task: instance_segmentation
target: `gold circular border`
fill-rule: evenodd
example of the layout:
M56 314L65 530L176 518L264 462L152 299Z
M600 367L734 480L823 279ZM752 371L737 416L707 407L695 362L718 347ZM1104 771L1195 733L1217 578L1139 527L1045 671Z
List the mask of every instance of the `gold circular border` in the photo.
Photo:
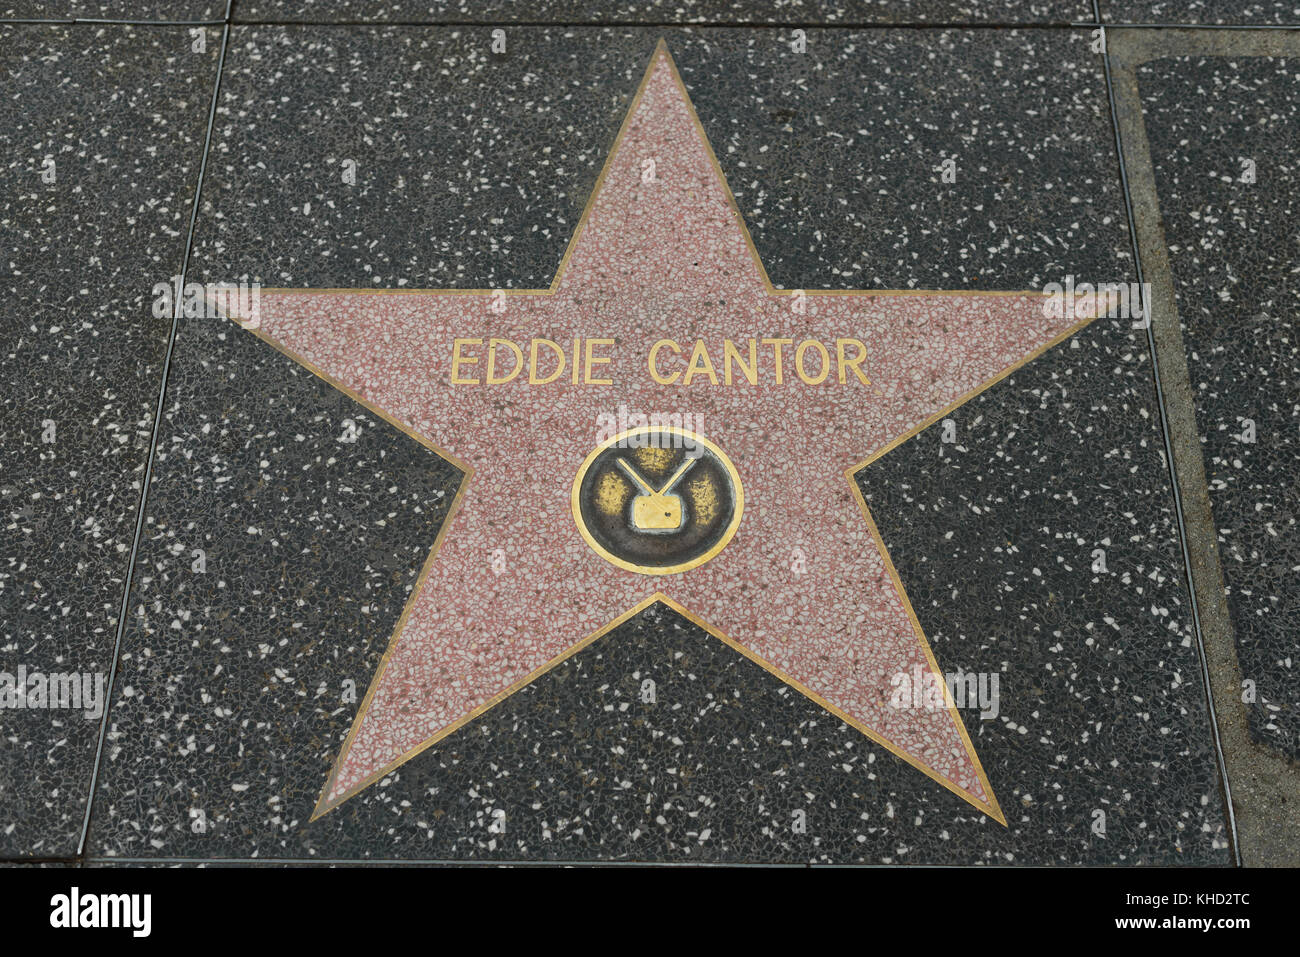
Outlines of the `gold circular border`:
M736 468L729 458L718 446L694 432L679 427L661 426L643 426L620 433L602 443L588 455L578 470L571 492L571 508L576 526L587 543L601 558L623 569L647 575L663 575L679 573L698 567L715 557L731 540L739 527L744 507L743 487ZM598 543L583 522L580 505L580 491L584 477L595 460L605 450L634 435L660 433L689 436L691 440L712 452L723 467L732 483L734 495L734 511L731 521L719 540L709 550L687 562L670 566L641 566L625 560L611 553Z

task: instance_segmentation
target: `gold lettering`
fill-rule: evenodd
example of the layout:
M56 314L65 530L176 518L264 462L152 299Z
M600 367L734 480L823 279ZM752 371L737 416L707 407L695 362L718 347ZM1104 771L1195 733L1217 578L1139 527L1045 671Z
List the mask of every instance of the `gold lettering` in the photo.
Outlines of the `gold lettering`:
M693 348L687 371L683 379L683 385L689 385L696 374L706 374L713 385L717 385L718 381L714 368L703 341L697 340Z
M669 385L675 383L680 376L681 372L675 372L670 376L664 376L658 371L656 363L656 356L661 347L667 347L680 356L682 350L674 341L665 339L656 341L650 351L648 359L649 372L656 383L663 385Z
M806 384L815 385L819 384L827 378L830 370L830 357L828 351L819 340L803 340L797 349L795 359L798 376ZM809 348L815 348L820 354L820 375L814 379L808 375L805 369L804 358Z
M793 340L786 338L764 338L761 342L765 345L773 345L774 358L775 380L777 384L783 384L783 358L782 351L785 346L793 344Z
M732 366L734 362L739 368L750 385L757 385L757 370L756 341L751 338L748 343L749 361L748 366L744 362L736 346L730 339L724 340L724 382L728 385L733 384Z
M584 383L590 385L612 385L612 379L592 379L592 366L608 364L611 360L609 356L597 357L593 356L593 346L598 345L610 345L614 344L614 339L587 339L585 345L585 359L586 367L584 371Z
M454 339L451 369L451 381L453 385L476 385L480 381L476 378L461 378L459 374L459 365L475 364L479 361L478 357L461 356L461 349L462 345L482 344L482 338L464 339Z
M542 385L551 383L560 377L564 370L566 362L564 350L559 344L547 339L533 339L530 345L529 358L529 385ZM544 345L553 351L557 359L557 368L548 378L537 378L539 363L538 349L539 345Z
M867 350L865 344L858 339L850 338L840 338L836 340L838 376L840 384L846 384L846 370L851 368L861 383L865 385L870 385L870 381L860 368L861 364L867 358ZM852 360L846 357L845 347L850 344L856 345L857 355Z
M509 340L490 338L487 359L487 368L486 383L490 385L504 384L511 381L518 376L523 367L523 353L516 344ZM514 354L515 362L512 371L506 376L499 378L495 377L495 370L496 350L499 345L504 345Z

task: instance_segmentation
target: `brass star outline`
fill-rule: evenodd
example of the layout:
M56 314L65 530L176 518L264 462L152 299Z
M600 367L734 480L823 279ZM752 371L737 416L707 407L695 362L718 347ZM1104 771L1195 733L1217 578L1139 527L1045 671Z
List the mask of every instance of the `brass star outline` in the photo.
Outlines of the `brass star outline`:
M857 481L857 473L1081 330L1103 312L1094 307L1091 314L897 437L843 472L918 642L946 700L947 709L989 801L980 801L841 709L660 591L641 601L330 801L329 794L375 695L402 632L473 477L475 470L302 356L235 316L231 316L239 325L375 415L458 468L464 474L395 627L309 821L316 820L453 733L655 603L664 604L896 756L939 783L1005 827L1008 823L950 694L937 661ZM421 289L275 288L262 290L269 294L549 296L559 288L617 151L624 138L660 56L664 58L731 209L767 295L882 297L921 296L1040 297L1041 291L965 290L801 290L774 287L664 39L659 40L641 79L549 287L542 289Z

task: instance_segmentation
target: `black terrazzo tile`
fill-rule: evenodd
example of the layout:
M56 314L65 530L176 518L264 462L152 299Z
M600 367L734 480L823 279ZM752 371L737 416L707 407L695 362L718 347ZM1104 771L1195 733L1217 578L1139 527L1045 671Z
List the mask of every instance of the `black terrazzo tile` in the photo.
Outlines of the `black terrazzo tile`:
M492 56L487 31L414 28L243 27L233 31L197 245L201 265L216 279L247 273L271 286L535 287L548 285L654 45L665 35L774 283L792 288L1031 288L1069 273L1113 279L1128 272L1130 261L1101 66L1084 33L953 31L811 32L809 53L796 56L766 31L517 30L508 56ZM941 184L938 166L947 155L958 159L958 183ZM342 162L357 162L357 185L342 183ZM265 246L287 252L270 259Z
M225 19L227 0L135 0L125 3L114 0L0 0L0 18L35 19L98 19L144 21L209 21Z
M247 275L269 286L477 287L549 285L658 35L529 30L505 59L494 58L482 41L486 34L435 28L236 27L232 30L195 248L196 266L207 280ZM356 186L343 183L343 161L356 161Z
M1300 25L1300 4L1295 0L1100 0L1100 8L1104 22L1141 24L1160 23L1219 25Z
M356 707L337 698L345 678L364 692L457 476L405 436L367 420L365 448L332 448L343 417L367 414L242 331L193 322L183 335L136 596L145 616L131 628L90 855L185 857L742 860L1039 863L1229 863L1225 826L1159 442L1144 335L1103 319L955 413L960 443L946 446L932 427L865 471L861 482L942 666L998 674L1001 717L967 724L1010 824L1005 829L667 608L651 607L318 821L307 822ZM506 59L493 62L468 30L236 28L197 237L196 274L298 286L534 286L548 284L660 31L525 31ZM790 178L817 149L800 146L762 169L771 208L750 222L774 281L794 286L870 284L862 272L833 273L871 243L882 286L955 285L964 201L889 213L923 239L901 250L851 219L867 190L832 177L817 188L856 200L841 212L792 213ZM1059 179L1081 202L1058 205L1039 196L1061 172L1055 152L1018 154L1027 187L1001 219L1023 247L967 254L1013 289L1074 274L1126 279L1122 228L1102 215L1118 201L1106 128L1089 146L1096 170ZM1044 77L1047 98L1008 78L980 91L995 115L1063 105L1086 135L1105 115L1105 92L1082 48L1070 83L1054 88L1047 69L1068 47L1035 35L985 36L994 54L956 33L853 35L901 85L877 94L907 113L962 61ZM763 157L761 128L729 134L765 95L744 74L752 46L739 34L669 32L667 40L743 206L760 202L749 157ZM840 112L834 82L800 107L848 137L875 105ZM815 216L830 215L813 254L792 255L788 232L814 228ZM209 537L207 576L189 575L189 536ZM364 489L348 515L324 513L344 483ZM976 106L924 121L964 130ZM358 160L358 186L343 185L341 159ZM1093 548L1109 549L1109 573L1092 574ZM639 701L644 679L657 682L653 709ZM809 813L809 834L791 831L795 809ZM490 831L496 809L506 810L505 833Z
M454 494L461 474L431 451L227 319L187 320L176 348L136 576L90 844L154 854L176 845L171 832L179 827L203 856L224 856L258 830L293 834L304 824L357 706L346 701L348 683L363 696Z
M1066 23L1092 20L1090 0L847 0L825 3L802 0L622 0L613 3L596 0L482 0L439 0L425 3L418 0L236 0L234 16L237 21L314 22L390 22L608 24L683 24L687 23L829 25L835 24L964 23Z
M1020 861L1231 864L1225 813L1188 599L1145 339L1126 322L1102 318L949 415L956 441L947 445L937 424L859 474L862 489L942 669L1001 674L1001 713L996 722L981 722L967 710L962 714L1017 839ZM1105 812L1106 837L1087 834L1096 810Z
M73 18L72 7L73 0L0 0L0 18L9 19L69 19Z
M340 807L308 824L321 774L303 774L298 763L278 764L270 788L243 763L204 758L205 769L171 794L155 785L130 821L97 822L93 854L138 857L265 857L299 859L782 861L913 863L1226 863L1221 812L1215 791L1200 792L1199 748L1186 764L1159 757L1150 768L1105 744L1125 737L1109 728L1092 738L1075 701L1058 713L1044 701L998 726L971 729L984 759L1012 821L1006 830L664 605L656 604ZM1041 734L1062 726L1073 739L1026 746L1019 720ZM187 801L207 804L206 831L196 835L187 816ZM1108 813L1106 837L1090 833L1094 805ZM654 704L642 700L645 681L654 681ZM807 823L806 834L793 830L798 811ZM1088 765L1100 750L1107 763ZM1060 752L1075 749L1071 767Z
M1300 356L1296 330L1300 324L1300 164L1294 148L1300 136L1300 62L1277 58L1187 58L1162 59L1141 66L1138 76L1165 234L1169 249L1227 595L1243 679L1254 681L1258 699L1247 709L1252 736L1293 757L1300 756L1300 693L1296 686L1300 657L1297 635L1300 620ZM1245 160L1253 162L1255 182L1243 182ZM1255 442L1244 441L1247 418L1254 422Z
M0 860L0 869L22 870L78 868L82 865L76 862L48 861L34 861Z
M1086 31L811 31L806 54L796 55L766 32L714 31L668 41L773 283L788 288L1032 289L1068 274L1119 277L1132 269L1102 64ZM942 183L940 164L956 159L956 183Z
M221 20L226 17L227 0L131 0L127 4L117 0L67 0L71 5L74 15L79 18L95 18L174 21Z
M151 286L180 270L216 67L215 41L207 54L192 54L185 30L164 28L0 26L0 134L6 158L0 166L0 243L9 280L0 287L0 672L107 675L170 324L151 315ZM0 708L0 855L61 856L76 851L100 723L68 710L16 710ZM54 182L43 182L46 156L53 159Z
M939 844L942 827L955 818L963 836L999 833L1001 828L825 712L739 654L663 606L653 606L338 809L307 824L322 779L320 773L294 774L296 765L275 783L282 802L266 807L265 790L254 777L251 791L235 795L225 781L242 767L200 779L198 800L207 800L220 813L211 832L195 836L176 801L151 805L139 829L120 826L99 833L95 852L129 856L205 856L488 859L809 860L868 851L907 859L921 853L920 840ZM797 835L790 829L797 809L813 821L808 835ZM644 681L656 682L656 704L641 702ZM490 830L500 809L507 809L504 834Z

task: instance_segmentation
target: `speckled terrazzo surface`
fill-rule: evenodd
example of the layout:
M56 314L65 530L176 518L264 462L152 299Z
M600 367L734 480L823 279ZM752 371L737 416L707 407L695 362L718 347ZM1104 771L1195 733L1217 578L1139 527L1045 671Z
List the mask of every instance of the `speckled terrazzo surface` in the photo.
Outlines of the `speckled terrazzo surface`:
M144 21L211 21L225 19L227 0L133 0L127 3L104 0L0 0L0 16L25 19L98 19Z
M1121 278L1132 269L1100 60L1091 53L1087 31L812 32L816 55L798 57L762 36L720 31L674 40L674 54L774 283L789 288L1035 289L1068 273ZM944 182L942 165L951 159L956 182Z
M399 124L375 121L363 128L369 143L356 123L338 123L339 111L362 112L357 106L343 106L337 97L321 87L318 71L310 69L315 58L326 57L340 72L348 68L371 96L382 96L390 86L416 101L444 91L437 83L446 83L425 65L428 61L469 70L476 83L465 93L475 97L475 112L465 116L466 131L484 141L481 151L492 172L477 178L489 184L503 182L517 194L529 181L568 173L568 178L592 183L658 35L593 31L572 37L539 30L529 34L530 43L520 46L517 58L494 65L474 47L472 38L437 36L423 30L381 29L342 34L310 30L259 28L235 32L218 116L217 153L222 159L213 169L195 246L201 259L195 267L211 279L245 272L290 286L542 286L550 282L571 227L591 187L556 191L525 189L530 198L506 203L502 189L499 217L507 221L483 230L481 220L459 211L481 208L474 194L475 176L465 173L466 186L452 193L450 217L400 215L415 178L406 172L416 155L434 168L450 162L440 157L438 131L426 121L418 123L414 109L395 110ZM489 827L495 810L477 796L491 793L493 786L480 770L466 779L462 810L484 833L467 837L455 828L416 827L409 841L384 842L384 850L366 849L373 821L367 810L384 806L390 799L420 805L427 775L439 778L437 768L448 763L448 747L459 748L466 737L478 743L505 740L500 731L507 713L494 710L404 764L386 778L307 826L300 837L285 837L287 823L308 818L323 783L321 752L292 771L286 766L285 781L296 780L290 792L239 765L238 782L214 767L220 756L207 758L197 746L186 785L203 782L194 800L216 809L204 816L221 824L238 822L239 840L227 831L226 841L237 841L237 855L392 855L401 857L440 857L489 853L567 857L601 856L605 854L690 859L690 854L701 853L698 833L720 834L711 852L725 858L892 860L910 841L898 846L892 830L868 838L855 823L864 811L845 806L823 840L803 848L763 838L771 825L762 819L748 820L742 809L718 798L695 779L705 773L709 780L730 781L723 790L743 790L739 782L753 780L748 761L738 755L739 763L717 754L698 772L691 768L704 763L692 753L712 749L709 735L697 727L673 731L664 747L672 747L662 758L666 775L668 767L687 769L687 789L681 798L702 805L720 802L715 825L706 822L691 837L670 825L638 851L638 841L645 835L618 826L624 795L617 792L605 796L588 788L583 800L588 806L578 816L577 809L565 806L573 799L557 794L557 803L528 808L520 825L526 833L517 840L496 839ZM1139 809L1131 807L1133 780L1126 777L1147 760L1141 735L1125 736L1124 724L1133 718L1121 711L1113 728L1091 729L1083 722L1081 701L1054 696L1052 702L1063 710L1053 718L1061 729L1052 731L1081 750L1073 762L1053 752L1052 762L1087 772L1093 765L1112 769L1070 800L1054 793L1060 784L1042 773L1042 768L1017 766L1014 753L993 759L1002 763L1014 806L1009 809L1011 827L1023 843L1015 849L1009 844L1000 859L989 846L967 846L955 857L949 856L949 838L940 836L954 828L973 829L974 833L988 827L966 804L959 803L883 749L872 764L889 768L886 786L900 798L909 797L908 820L935 823L931 847L916 860L1016 860L1022 862L1070 859L1222 861L1227 853L1211 755L1206 746L1205 713L1195 706L1198 685L1192 683L1185 699L1164 697L1149 703L1165 731L1190 740L1175 768L1146 784L1147 793L1158 792L1164 812L1145 804ZM532 74L546 56L560 56L591 71L604 69L624 78L620 97L604 96L606 118L598 133L591 122L564 124L584 127L567 154L535 161L537 134L502 139L483 118L497 111L480 101L493 95L508 105L513 102L511 77ZM132 805L114 795L136 796L163 783L147 776L154 766L149 761L131 758L128 746L106 766L104 808L95 854L191 856L212 841L213 830L197 834L185 825L190 810L172 802L150 828L140 828L142 810L129 813L121 809ZM675 614L658 605L575 657L565 671L548 674L532 692L546 713L564 715L574 733L597 741L630 733L604 728L581 700L594 692L578 681L586 663L614 653L612 649L624 629L655 636L638 653L635 670L651 670L669 654L661 645L685 627ZM723 87L755 45L708 46L709 38L682 34L681 70L688 89ZM727 668L748 675L749 719L762 725L779 719L767 711L791 692L779 693L780 683L735 652L704 634L705 648L698 647L702 633L690 626L695 635L695 652L715 662L710 668ZM536 101L547 103L546 121L593 112L593 104L602 102L587 92L591 81L575 80L570 72L562 82L539 77L536 82L556 85L554 93L542 86ZM842 255L843 239L858 227L843 222L852 215L828 216L827 230L844 229L823 240L827 252L808 260L783 257L779 250L766 263L777 283L786 284L801 271L805 276L825 260ZM878 239L881 284L889 287L944 285L923 261L912 270L906 264L920 256L886 257L892 243L889 238ZM319 129L323 136L349 136L348 148L366 147L369 151L352 157L341 148L307 155L285 148L265 151L264 143L284 144L297 126ZM1065 246L1068 230L1084 230L1096 238L1093 249L1106 250L1098 259L1118 265L1123 257L1114 247L1120 243L1113 223L1104 216L1053 224L1063 231L1055 246ZM815 720L839 738L837 749L870 748L874 745L800 696L792 700L801 717L782 715L782 723ZM931 53L959 57L968 48L961 37L937 33L922 39L903 37L888 41L905 45L923 75ZM1149 435L1149 411L1144 403L1131 403L1122 415L1107 407L1091 411L1111 428L1128 429L1134 437ZM1019 273L1032 280L1061 269L1054 244L1026 242L1022 257L1033 264ZM364 192L357 202L342 203L333 168L342 157L356 158L359 169L372 172L357 183ZM491 771L490 780L517 774L533 789L551 792L542 770L513 769L501 754L493 755L491 746L481 752ZM1139 523L1150 549L1159 555L1161 536L1170 534L1167 515L1156 509ZM268 76L280 87L273 100L278 103L252 124L235 122L267 97L262 93ZM1018 35L1007 36L999 57L1017 56L1027 64L1038 54L1031 42ZM1184 662L1171 661L1166 680L1179 687L1191 648L1179 643L1187 637L1173 628L1178 640L1171 642ZM832 763L820 762L820 771L800 772L800 789L835 790L822 775L831 773ZM340 733L347 727L348 709L343 714L318 717L325 727L319 734L336 746ZM1158 617L1139 605L1141 592L1127 598L1144 631L1164 632ZM715 99L700 109L705 132L722 127L723 106ZM1102 349L1091 365L1093 381L1108 391L1114 386ZM1035 800L1050 805L1055 822L1046 826L1026 825ZM723 172L743 182L743 163L719 148ZM1089 195L1089 203L1100 208L1118 200L1111 184ZM611 744L611 769L590 772L600 781L612 776L620 761L631 760ZM1092 839L1094 811L1110 815L1107 838ZM1131 353L1134 342L1120 328L1106 348ZM1100 138L1104 117L1091 103L1081 112ZM383 626L369 636L370 662L388 640ZM969 729L977 747L995 733L976 719ZM772 244L767 224L754 226L759 253ZM441 240L442 250L427 241L401 243L401 236L451 235ZM389 50L384 72L365 67L378 49ZM1099 182L1106 155L1090 148L1081 161L1095 163ZM372 234L381 218L391 239L381 243L361 241ZM1028 716L1003 728L1009 742L1017 742ZM593 62L582 56L584 45L598 40L602 56ZM276 236L274 258L251 237ZM733 95L751 109L760 98L740 88ZM1085 89L1095 82L1095 63L1079 69L1087 75L1079 79ZM1086 642L1089 621L1072 621L1078 641ZM513 742L534 763L540 745ZM448 250L470 246L475 255L449 260ZM232 797L258 787L258 799L232 803ZM1087 580L1077 582L1083 594L1106 587ZM259 388L279 389L274 377L257 377ZM1142 562L1143 573L1156 573L1157 559L1149 556ZM599 755L568 755L562 761L577 760L585 766ZM523 164L513 143L527 144L529 163ZM263 803L280 794L274 814L262 812ZM781 171L799 167L797 161L783 153ZM782 181L778 170L766 173L773 190ZM645 803L645 785L632 785L638 803ZM580 834L570 822L581 817L591 818ZM865 121L855 112L842 121L854 127ZM269 335L277 336L273 309L268 312ZM1178 580L1166 582L1176 607ZM558 844L545 836L558 828L565 836ZM167 500L161 495L156 499L159 523ZM970 668L959 654L950 659L954 667ZM446 180L446 173L427 173L427 182ZM1073 843L1064 851L1058 839L1068 832ZM394 787L419 789L398 799ZM931 807L945 807L941 825ZM417 568L415 557L407 558L408 575ZM1141 508L1145 496L1135 496L1131 508ZM240 347L267 349L251 339ZM413 259L394 261L390 249ZM347 91L354 103L359 101L350 81ZM1010 283L1012 289L1033 283L1026 280ZM168 463L160 463L160 477L168 474ZM851 54L851 40L837 38ZM1140 356L1130 358L1141 375ZM1086 257L1087 243L1079 242L1080 254ZM203 379L182 388L201 388ZM522 813L512 803L508 816ZM539 730L542 741L555 733ZM398 615L391 607L386 625ZM502 256L505 242L514 255ZM1154 491L1163 489L1156 473ZM534 190L541 194L539 201L530 201ZM1161 559L1170 561L1167 543ZM1146 458L1145 467L1154 468L1154 459ZM428 208L419 202L419 193L413 208ZM564 693L571 687L578 701ZM865 482L878 480L875 470ZM781 741L794 732L781 731ZM320 228L304 229L306 221ZM1116 829L1127 839L1116 840ZM732 137L743 146L745 137Z
M123 641L119 699L107 744L100 812L101 845L154 853L176 848L175 830L199 838L269 825L273 832L302 818L298 788L314 793L352 713L351 693L363 693L459 482L460 473L305 370L225 320L196 320L182 328L139 560L131 626Z
M192 54L184 30L0 26L0 134L7 158L0 166L0 246L10 281L0 285L0 426L0 670L102 676L108 671L121 599L125 556L130 549L168 328L151 314L149 290L181 267L216 61L215 52ZM0 855L66 856L77 849L99 727L82 712L0 708ZM139 149L142 134L169 143L169 150ZM53 159L53 183L42 180L46 156Z
M245 0L230 31L187 275L300 289L462 289L452 310L418 297L265 295L258 335L224 318L184 318L172 357L84 860L490 860L1062 865L1231 865L1233 850L1197 648L1145 332L1106 316L1076 329L1011 293L1065 280L1126 281L1135 272L1103 67L1087 29L846 29L833 23L1062 23L1092 19L1084 3L862 3L775 14L809 25L807 53L791 51L789 29L677 27L694 19L733 23L774 14L732 4L626 4L620 27L586 27L590 4L512 5L507 13L420 9L447 26L349 25L411 17L402 2L318 5ZM168 330L148 313L148 290L183 258L221 34L193 55L186 29L81 26L43 30L57 49L0 43L0 58L38 61L54 89L139 90L84 112L85 134L119 143L86 151L107 169L141 174L99 181L72 218L47 223L29 185L0 200L0 222L42 222L42 243L96 256L87 268L17 246L8 256L33 277L0 317L16 331L0 356L9 401L0 420L3 507L0 606L7 646L70 671L108 667ZM576 397L703 410L751 493L739 536L700 568L654 580L643 591L665 594L478 714L481 664L554 654L551 634L635 602L638 575L609 568L574 535L565 474L524 533L473 496L550 495L544 452L591 446ZM0 858L76 856L99 722L0 709ZM636 373L652 340L775 335L788 331L867 340L873 393L857 415L840 393L759 386L748 403L706 381L658 389ZM444 335L591 337L608 327L617 386L543 400L522 389L466 401L448 381ZM991 711L965 706L914 722L915 735L867 720L871 696L843 697L874 657L920 635L937 671L997 679ZM331 794L385 654L399 673L397 707L447 706L414 730L390 716L379 727L405 755L373 753ZM720 227L731 213L707 155L680 151L694 119L661 117L671 85L633 99L662 38L754 241ZM23 330L33 301L74 297L72 282L131 301L135 325L98 300L63 357L67 327ZM93 424L68 438L95 491L68 487L27 418L47 402ZM74 529L8 493L27 486L95 498ZM633 102L646 107L602 181L608 197L587 222L591 248L567 248ZM806 314L764 283L783 290L962 290L963 297L812 298ZM0 72L0 113L26 150L34 111ZM546 290L565 261L571 278L540 311L516 295L497 313L491 289ZM526 463L518 485L493 485L485 464L512 450ZM826 445L839 492L819 484L818 459L783 431ZM5 600L9 581L77 597L64 603ZM140 3L141 16L208 16L211 4ZM986 382L993 366L1006 376L952 409L921 401ZM486 648L485 620L518 631L505 658ZM508 26L506 53L489 50L495 15L538 25ZM898 437L855 475L869 527L842 470ZM790 522L810 536L797 571L789 566ZM1202 107L1190 88L1171 95L1189 122ZM429 436L477 469L471 479L429 445ZM785 440L793 457L771 468L758 452ZM846 619L844 639L819 644L828 618ZM330 25L238 24L241 20L334 20ZM436 547L459 564L439 585ZM8 170L40 184L36 160ZM152 122L173 152L139 133Z
M1001 673L1004 704L995 722L966 719L1022 849L1018 862L1229 863L1225 824L1175 531L1176 523L1161 459L1147 355L1133 330L1101 320L952 414L957 441L946 445L934 426L861 474L860 483L942 667ZM1106 850L1076 822L1099 810L1106 814ZM1105 571L1094 570L1098 548L1104 552Z
M515 30L508 57L493 57L482 31L257 27L235 30L218 114L217 157L205 196L211 223L195 239L208 279L248 274L270 285L536 287L548 285L648 57L659 37L665 35L774 284L789 288L1030 289L1071 272L1119 281L1131 266L1101 69L1084 32L811 32L814 52L796 56L770 31ZM257 237L289 242L310 224L312 238L301 257L277 259L273 274ZM434 124L418 103L465 96L466 108ZM438 203L441 217L391 216L393 203ZM340 168L349 159L363 172L354 189L342 193ZM319 145L310 156L283 147L305 133ZM957 183L942 183L941 163L955 159ZM394 104L390 114L364 108L379 96ZM544 131L553 122L566 132L552 144ZM483 203L493 210L491 229L482 220ZM390 241L378 245L368 238L382 229Z
M538 23L580 24L605 23L685 24L690 23L829 25L924 23L1065 24L1090 20L1093 14L1088 0L997 0L991 3L968 0L858 0L824 3L796 0L737 3L726 0L625 0L605 4L590 0L552 0L530 3L495 0L483 3L400 0L235 0L232 13L237 22L327 23L331 22ZM0 16L24 18L89 18L182 20L221 19L225 16L226 0L134 0L130 3L107 3L94 0L9 0L0 6Z
M1115 772L1110 749L1078 722L1070 732L1077 742L1030 745L1053 762L1049 779L1017 792L1006 830L948 791L928 785L898 759L671 610L658 604L550 672L457 735L431 748L385 781L314 822L306 823L318 778L285 764L274 784L209 759L199 766L209 775L200 791L211 827L196 835L188 817L189 791L154 785L138 797L132 825L110 824L96 852L128 857L187 856L462 859L511 859L925 863L1226 863L1216 799L1185 759ZM1020 721L1034 727L1031 743L1052 730L1027 710L1011 726L983 731L980 746L1000 762L1025 761ZM1109 812L1105 839L1090 831L1092 805ZM655 682L655 703L643 701L645 681ZM1175 780L1179 801L1164 801Z
M486 24L520 22L587 23L593 22L674 24L698 22L744 24L788 23L795 25L821 24L928 23L1069 23L1092 18L1088 0L854 0L821 3L808 0L762 0L752 3L736 3L729 0L618 0L609 3L596 0L545 0L535 3L516 3L509 0L419 2L412 0L236 0L235 20L258 21L326 22L336 21L397 22L424 21Z
M1293 0L1099 0L1103 22L1112 23L1160 23L1220 25L1300 25L1300 4Z
M333 807L597 628L660 592L866 733L887 742L925 772L998 818L1002 814L953 718L943 710L890 708L881 692L898 673L929 668L924 638L915 632L844 473L1076 328L1077 316L1045 318L1037 296L823 296L811 303L767 288L665 44L656 51L553 290L518 295L496 307L493 294L382 296L362 292L265 293L258 334L410 426L415 435L472 469L453 533L437 555L331 778L323 807ZM568 508L575 469L591 451L601 418L621 410L690 409L690 423L734 462L736 495L754 503L736 529L735 541L699 568L689 562L657 580L635 565L616 568L585 541ZM526 342L536 332L611 348L595 376L574 350L571 376L545 375L529 345L527 374L492 384L492 351L469 364L488 363L484 378L458 371L455 343ZM747 342L751 372L745 376L725 360L725 342ZM617 472L607 495L633 494L634 486ZM677 329L690 330L695 344L662 338ZM641 469L656 469L655 456L631 453ZM754 324L786 339L752 339ZM843 359L856 350L863 361L850 372ZM624 528L623 504L609 509Z
M1139 83L1173 272L1225 582L1243 679L1253 682L1257 697L1246 709L1252 735L1293 758L1300 755L1300 701L1294 679L1300 655L1295 628L1300 609L1300 554L1297 550L1297 476L1300 465L1300 348L1296 340L1300 301L1295 269L1300 252L1296 229L1300 168L1290 147L1300 133L1300 66L1294 58L1223 58L1166 58L1141 67ZM1243 182L1245 159L1254 163L1254 183Z

